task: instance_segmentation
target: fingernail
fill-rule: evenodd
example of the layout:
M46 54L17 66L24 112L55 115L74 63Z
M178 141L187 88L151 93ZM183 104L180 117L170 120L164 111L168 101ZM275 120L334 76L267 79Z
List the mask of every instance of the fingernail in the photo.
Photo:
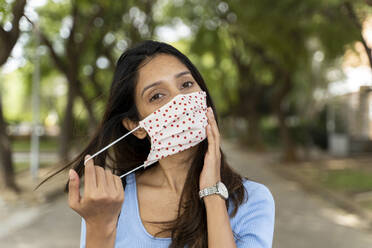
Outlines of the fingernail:
M84 158L84 165L86 165L87 161L91 156L90 155L86 155Z
M70 169L69 172L69 180L73 180L74 179L74 175L72 169Z

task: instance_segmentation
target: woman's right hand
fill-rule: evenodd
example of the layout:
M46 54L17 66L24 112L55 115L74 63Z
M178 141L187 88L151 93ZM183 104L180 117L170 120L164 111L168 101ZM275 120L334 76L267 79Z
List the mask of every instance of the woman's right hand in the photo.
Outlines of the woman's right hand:
M69 206L82 217L83 217L86 223L87 246L88 248L88 243L95 243L95 245L104 241L111 243L115 241L116 231L116 226L124 198L124 190L121 180L118 176L113 175L109 169L106 170L99 166L95 166L92 159L86 162L85 168L84 193L82 197L80 196L79 187L80 182L79 177L75 170L71 169L69 173ZM91 236L96 241L88 242ZM85 160L89 159L89 155L85 155Z

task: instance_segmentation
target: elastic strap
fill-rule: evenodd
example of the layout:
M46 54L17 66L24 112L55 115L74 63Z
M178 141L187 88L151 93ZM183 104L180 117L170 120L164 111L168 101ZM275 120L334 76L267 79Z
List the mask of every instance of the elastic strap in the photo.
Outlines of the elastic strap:
M145 161L145 163L139 166L124 174L119 177L121 178L137 170L142 167L146 168L148 166L158 161L156 160L154 160L150 162Z
M145 167L145 163L143 164L142 165L137 167L126 173L120 176L120 178L121 178L137 170L142 167Z
M91 156L86 160L84 161L84 165L85 165L87 161L93 158L99 154L100 153L107 149L111 146L115 144L124 138L128 135L130 134L139 128L141 127L139 126L138 126L132 130L116 140L111 143L100 150Z

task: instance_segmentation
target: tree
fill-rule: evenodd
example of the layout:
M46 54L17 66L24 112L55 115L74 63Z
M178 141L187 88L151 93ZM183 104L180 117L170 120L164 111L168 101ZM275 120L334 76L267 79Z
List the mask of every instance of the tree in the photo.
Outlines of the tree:
M13 49L20 35L19 22L24 13L24 9L26 4L26 0L17 0L12 3L11 10L12 16L11 21L7 21L7 25L12 27L7 30L4 28L5 22L1 23L0 28L0 66L4 65L10 56ZM14 172L12 158L12 153L10 139L6 132L7 128L6 122L4 118L1 97L1 91L0 94L0 152L1 174L3 179L1 181L4 186L14 191L19 192L19 189L15 182L14 176ZM0 8L5 14L5 10L10 7L5 4L6 3L1 2Z
M348 1L344 3L344 6L350 19L355 26L359 33L359 39L358 39L362 44L365 51L368 59L369 65L372 70L372 50L368 45L366 40L362 33L363 29L362 22L368 17L368 13L372 10L367 6L372 6L372 1L368 0L366 0L362 2L361 1L351 2ZM356 10L357 9L359 13L359 16Z
M208 53L215 57L215 63L213 71L220 70L229 75L229 71L224 68L225 63L220 62L227 56L233 63L237 72L233 89L234 93L226 95L239 99L235 101L229 100L225 102L234 104L225 109L236 109L230 115L244 118L248 120L247 130L249 142L254 146L262 146L260 123L264 116L276 116L284 160L296 160L295 141L292 136L291 127L289 123L289 117L301 117L303 112L307 112L305 108L312 108L303 104L301 110L297 106L304 98L309 100L320 83L327 84L323 77L314 77L314 53L319 52L324 55L322 66L328 66L343 54L348 45L355 41L356 37L355 29L341 8L343 1L323 1L319 0L309 1L284 0L275 2L267 0L257 1L211 1L207 0L199 2L197 7L193 2L184 2L182 6L171 5L167 10L181 16L184 22L191 26L194 36L190 49L200 57ZM219 86L225 82L232 82L221 78L212 83ZM221 91L225 91L228 86L220 87Z
M49 2L38 10L40 17L41 41L48 49L51 57L56 67L65 77L67 81L67 101L64 114L62 118L60 139L59 156L61 160L68 160L71 146L70 142L73 140L74 114L73 110L77 98L81 99L88 114L90 131L93 131L98 122L94 107L93 100L105 101L105 93L108 89L108 73L112 73L116 55L122 52L117 49L119 43L122 50L145 37L151 37L153 30L152 7L154 2L146 0L134 5L135 1L98 1L94 3L87 1L63 1L59 3ZM100 60L109 65L99 69ZM56 46L62 47L62 51L57 51Z

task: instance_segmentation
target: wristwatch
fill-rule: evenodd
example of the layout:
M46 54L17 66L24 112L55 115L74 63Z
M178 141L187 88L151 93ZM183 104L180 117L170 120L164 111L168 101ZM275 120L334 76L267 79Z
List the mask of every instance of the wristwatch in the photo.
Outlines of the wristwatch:
M199 195L200 199L201 199L206 196L213 194L217 194L221 196L224 200L227 200L228 198L228 191L225 185L220 181L214 185L210 187L205 188L199 191Z

